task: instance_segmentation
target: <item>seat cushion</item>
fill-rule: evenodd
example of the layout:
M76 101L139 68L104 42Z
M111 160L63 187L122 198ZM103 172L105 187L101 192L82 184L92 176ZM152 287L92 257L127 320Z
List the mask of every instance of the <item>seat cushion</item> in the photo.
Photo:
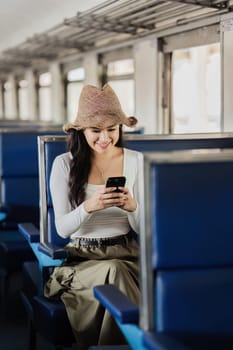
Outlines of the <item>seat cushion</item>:
M35 260L35 257L27 241L10 241L8 242L0 242L0 266L2 266L10 272L11 271L16 271L21 269L21 265L23 261L31 260Z
M30 300L36 295L37 295L38 290L39 272L38 262L36 261L27 261L22 264L23 285L23 291L25 295Z
M35 322L35 326L38 332L49 341L56 345L70 346L75 340L68 318L64 304L60 300L50 299L46 298L42 296L35 296L32 303L34 311Z

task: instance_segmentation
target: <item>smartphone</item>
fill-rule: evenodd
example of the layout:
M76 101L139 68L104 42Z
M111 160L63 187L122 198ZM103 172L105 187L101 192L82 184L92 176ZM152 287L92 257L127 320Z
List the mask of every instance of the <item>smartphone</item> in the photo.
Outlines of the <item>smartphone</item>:
M117 187L115 191L113 192L119 192L121 191L117 188L119 187L123 187L125 186L126 178L124 176L121 176L117 177L110 177L108 178L106 183L106 187Z

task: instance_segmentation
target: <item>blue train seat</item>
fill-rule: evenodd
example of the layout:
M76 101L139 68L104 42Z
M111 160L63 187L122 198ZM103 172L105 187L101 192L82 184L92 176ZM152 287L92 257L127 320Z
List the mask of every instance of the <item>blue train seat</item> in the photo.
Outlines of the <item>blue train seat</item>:
M232 215L233 177L233 150L222 150L181 151L157 153L145 153L144 162L140 167L141 171L140 200L142 209L141 214L140 241L140 257L141 303L138 311L140 315L139 322L136 317L129 318L130 313L135 312L136 306L127 301L119 294L117 298L110 297L114 294L114 286L98 286L94 288L95 295L100 301L113 315L132 348L136 350L145 349L181 350L190 349L195 350L218 349L227 350L233 348L233 257L231 248L233 243Z
M48 128L44 129L44 127L38 128L28 129L23 128L11 129L0 129L0 174L1 182L0 203L7 211L7 215L5 220L2 220L2 228L11 228L16 229L19 221L30 221L39 224L39 212L38 169L37 146L37 136L41 135L58 133L57 128Z
M39 245L33 241L35 236L31 235L29 240L31 240L31 245L40 262L41 256L41 252L38 252L38 247L40 246L40 250L43 249L48 252L51 251L51 255L60 253L59 244L60 238L56 236L55 242L58 238L58 249L54 252L51 248L50 244L53 240L53 234L50 234L55 231L53 213L52 207L48 207L47 204L51 205L51 200L49 190L47 186L45 194L41 195L41 201L43 201L43 198L47 198L45 204L46 212L48 215L48 220L46 215L42 221L40 226L41 242L46 243L47 247L46 247ZM65 143L63 139L60 139L55 137L51 139L47 138L45 140L41 139L41 149L38 153L44 154L41 159L43 159L42 164L47 164L45 170L48 177L50 172L50 167L55 156L60 153L64 152ZM43 314L41 310L48 310L46 305L47 305L48 300L47 300L41 296L43 287L41 287L39 292L40 294L38 297L34 297L33 300L34 310L37 306L36 316L40 311L42 316ZM33 269L38 269L38 266L32 267L32 264L25 263L24 266L25 274L29 274L28 282L29 280L29 289L32 279L29 275L33 275ZM21 232L27 235L33 231L36 231L38 236L38 230L37 230L31 226L21 225ZM44 271L44 267L43 263L39 262L39 269ZM35 313L35 309L32 313L31 303L30 301L28 309L30 309L31 314ZM32 319L42 319L42 317L36 317L37 318L32 317ZM49 261L49 265L54 264L54 262ZM41 275L41 271L37 272L40 277ZM40 327L39 322L38 323L38 332ZM141 142L143 141L138 141L141 146ZM154 142L154 140L150 140L150 142ZM43 286L43 282L39 285ZM165 144L167 139L164 139ZM62 146L57 146L58 143ZM128 145L130 148L130 141ZM64 245L65 241L61 243ZM39 303L42 305L38 307ZM127 138L125 142L128 142ZM44 205L40 206L44 208ZM41 331L42 334L45 331ZM186 141L187 145L189 143ZM51 162L48 160L51 159ZM44 303L42 308L43 301Z
M36 154L36 141L37 133L19 132L16 133L8 132L6 133L0 133L0 143L1 156L0 160L1 182L1 202L4 207L8 209L7 217L3 224L3 228L17 228L17 223L21 220L29 220L29 217L35 223L39 223L39 214L38 207L39 195L37 187L38 178L38 174Z
M124 136L126 147L142 152L159 151L168 151L190 149L229 148L233 148L233 133L222 133L194 134L160 135L130 135L129 133Z
M52 134L57 132L55 127L48 128L38 127L35 131L35 126L34 129L7 129L0 130L0 146L1 156L0 160L1 182L1 204L8 212L6 220L2 221L2 226L16 228L19 221L30 221L35 223L39 221L38 202L38 188L37 184L38 178L36 135ZM225 134L196 135L192 136L188 135L171 136L159 135L126 135L125 140L126 147L143 151L158 151L178 149L203 148L226 148L233 147L233 135L225 133ZM5 213L1 213L3 217L4 218ZM24 192L24 196L20 195Z
M57 234L54 221L54 216L49 186L50 172L54 158L59 154L66 152L66 136L39 136L38 141L39 171L40 210L40 225L39 229L31 223L23 223L19 224L19 229L22 235L27 238L34 253L37 259L37 262L26 262L23 264L24 278L24 286L22 296L30 321L30 348L35 350L36 344L36 334L38 333L57 348L65 347L71 346L75 341L67 316L65 306L60 300L50 299L43 296L44 282L51 272L51 269L61 264L67 256L66 252L63 248L68 241L62 238Z
M34 260L35 257L27 241L19 235L17 223L23 221L30 221L39 226L39 206L38 171L37 148L37 136L49 133L57 133L57 127L46 128L42 127L38 128L34 127L27 128L6 128L0 129L0 177L1 181L0 190L0 202L1 206L0 213L1 220L0 225L0 267L5 270L3 282L2 304L6 306L6 300L8 281L10 274L21 269L21 262L29 260Z

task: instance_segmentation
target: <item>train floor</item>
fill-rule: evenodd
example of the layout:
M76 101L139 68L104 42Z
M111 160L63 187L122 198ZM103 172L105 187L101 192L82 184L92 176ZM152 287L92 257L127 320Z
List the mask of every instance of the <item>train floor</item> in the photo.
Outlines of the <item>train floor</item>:
M5 306L1 304L0 316L0 350L25 350L29 349L28 325L27 320L27 316L20 298L20 289L22 285L20 273L15 273L10 276L8 285L7 300L4 301ZM37 336L36 350L54 350L54 347L44 339L38 335ZM68 350L72 350L77 347L74 346ZM67 348L62 348L65 350Z

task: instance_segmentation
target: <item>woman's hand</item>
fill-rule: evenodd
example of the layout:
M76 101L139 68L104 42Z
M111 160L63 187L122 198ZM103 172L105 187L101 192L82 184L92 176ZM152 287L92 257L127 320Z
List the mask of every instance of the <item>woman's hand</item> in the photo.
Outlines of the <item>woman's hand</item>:
M123 187L119 187L120 192L115 192L116 188L114 187L110 187L108 188L104 187L99 189L95 192L93 196L84 202L84 206L85 210L89 213L100 210L105 208L114 207L114 206L119 207L127 211L133 211L136 209L137 205L136 201L133 199L130 193L127 188Z
M123 187L119 187L120 193L122 194L123 204L121 205L116 205L119 207L127 211L131 212L135 211L137 207L137 203L135 199L131 196L131 194L127 188Z

